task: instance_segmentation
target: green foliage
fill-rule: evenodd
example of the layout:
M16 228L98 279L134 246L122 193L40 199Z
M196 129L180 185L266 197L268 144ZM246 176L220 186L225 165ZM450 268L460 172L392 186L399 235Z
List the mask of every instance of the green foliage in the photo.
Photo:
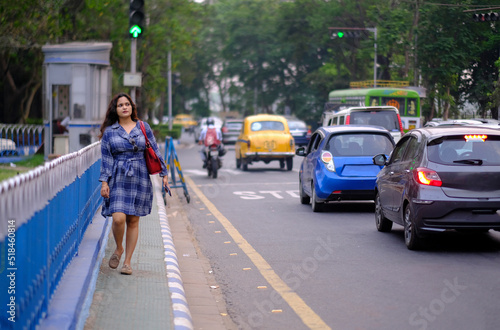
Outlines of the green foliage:
M43 119L41 118L27 118L26 123L26 124L33 125L43 125Z
M429 96L422 104L427 118L437 114L456 115L465 102L476 103L484 114L489 110L493 113L499 102L498 46L500 42L498 23L474 23L468 10L496 5L494 0L445 1L447 6L425 1L375 0L343 1L305 0L286 1L278 0L218 0L212 4L183 0L149 0L144 4L148 23L142 37L138 39L137 68L143 75L143 86L136 92L140 118L147 113L160 118L167 113L167 54L172 53L172 71L181 73L181 84L173 86L173 112L206 116L215 110L214 99L218 99L222 111L238 111L245 115L261 112L285 113L289 108L297 117L313 122L319 119L329 91L348 87L350 81L373 80L374 33L366 32L359 38L331 39L329 27L377 28L377 79L406 81L425 87ZM30 112L30 107L40 108L41 69L43 61L42 44L74 41L112 41L111 57L113 93L130 90L123 86L123 73L130 70L130 39L128 35L128 0L71 0L45 1L25 0L16 2L3 2L0 6L0 67L4 73L0 81L5 97L0 102L4 122L26 120L41 113L40 109ZM38 96L33 104L28 102L30 93Z
M173 138L173 139L177 139L181 136L182 130L182 125L178 124L174 124L171 131L169 128L168 124L161 124L153 125L155 124L150 124L150 125L153 130L153 132L157 141L165 141L166 137L169 136Z

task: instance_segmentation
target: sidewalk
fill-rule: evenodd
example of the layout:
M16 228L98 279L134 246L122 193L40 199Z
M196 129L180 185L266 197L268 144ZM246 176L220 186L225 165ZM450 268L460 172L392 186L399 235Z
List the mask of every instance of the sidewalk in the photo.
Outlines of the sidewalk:
M103 219L99 209L85 234L79 249L79 254L73 259L60 282L49 305L47 317L40 322L38 329L44 330L77 329L167 329L193 329L193 323L185 295L176 253L162 195L160 177L152 177L154 195L153 206L151 214L140 219L139 238L132 260L133 275L129 276L120 274L124 255L117 269L111 269L107 264L115 248L115 244L111 229L112 218ZM177 198L173 193L172 199Z
M154 193L153 208L151 214L140 219L139 238L132 260L133 275L129 276L120 274L120 270L123 263L124 255L117 269L112 269L108 266L108 262L116 246L110 229L104 257L101 264L92 302L84 329L178 329L178 325L183 329L192 329L192 323L177 263L175 249L173 245L158 177L153 177Z

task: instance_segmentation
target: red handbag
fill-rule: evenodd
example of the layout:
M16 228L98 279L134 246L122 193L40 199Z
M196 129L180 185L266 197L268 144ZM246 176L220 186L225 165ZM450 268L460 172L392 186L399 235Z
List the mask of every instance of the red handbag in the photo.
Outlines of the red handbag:
M148 170L148 173L152 175L160 173L162 170L161 161L151 146L151 145L147 136L144 124L141 120L140 122L140 126L145 138L146 142L146 148L144 151L144 156Z

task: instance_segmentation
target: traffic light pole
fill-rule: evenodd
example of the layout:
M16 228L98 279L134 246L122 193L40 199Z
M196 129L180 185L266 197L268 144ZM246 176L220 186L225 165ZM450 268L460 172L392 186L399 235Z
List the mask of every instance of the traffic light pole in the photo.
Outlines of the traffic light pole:
M172 75L171 66L172 68L171 59L171 50L169 50L168 55L168 64L167 62L168 68L168 114L169 122L168 120L169 126L169 130L172 131L173 122L172 115Z
M374 87L378 86L377 85L377 28L359 28L339 27L329 27L329 30L341 30L339 31L347 30L368 31L374 33Z
M131 72L132 74L136 73L136 64L137 44L137 38L132 38L131 43ZM136 88L134 85L131 90L130 96L131 96L133 102L136 103Z

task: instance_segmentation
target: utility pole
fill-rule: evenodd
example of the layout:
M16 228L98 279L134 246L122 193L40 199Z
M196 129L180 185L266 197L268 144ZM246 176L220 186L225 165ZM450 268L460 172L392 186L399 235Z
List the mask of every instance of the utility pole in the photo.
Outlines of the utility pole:
M374 33L374 87L377 87L377 29L376 27L374 28L367 28L365 29L371 32Z

